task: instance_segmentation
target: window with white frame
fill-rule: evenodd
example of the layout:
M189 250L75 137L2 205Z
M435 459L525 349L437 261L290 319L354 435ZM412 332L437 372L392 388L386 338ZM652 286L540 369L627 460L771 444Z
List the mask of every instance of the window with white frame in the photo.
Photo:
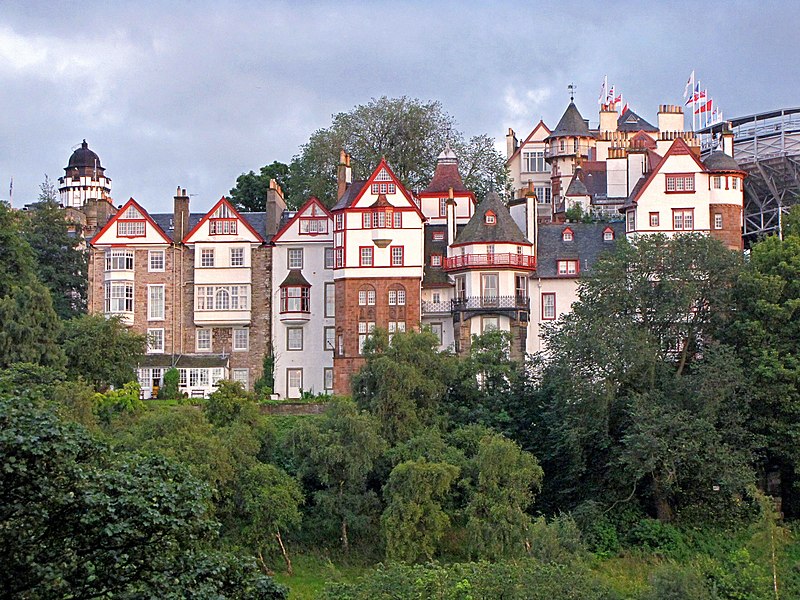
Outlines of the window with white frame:
M325 327L324 329L323 350L328 351L333 351L335 348L335 327Z
M434 231L432 235L432 240L435 241L442 241L445 239L445 235L443 231Z
M538 204L551 204L552 200L552 192L550 186L538 186L534 188L537 199Z
M366 212L362 213L362 228L366 229L370 229L372 226L372 214L369 212Z
M324 368L324 389L327 393L333 389L333 368Z
M442 266L442 255L437 254L433 254L432 256L431 254L431 266L438 267Z
M134 252L130 250L111 249L106 251L105 256L105 263L106 271L114 271L119 270L130 271L134 270Z
M164 328L149 328L147 331L147 353L164 353Z
M542 309L541 319L545 320L554 320L556 317L556 293L541 293Z
M528 151L523 153L523 172L544 172L547 170L543 151Z
M303 269L303 248L288 248L287 255L288 269Z
M658 212L650 212L649 214L650 228L659 227L659 221L660 221Z
M714 216L714 228L717 229L722 229L723 227L723 217L722 213L715 213Z
M721 184L721 180L722 180L721 176L714 176L713 179L713 188L716 189L721 189L722 185Z
M165 317L165 287L162 283L157 285L148 285L148 320L163 320Z
M738 190L739 186L739 178L737 177L732 177L731 180L732 178L731 186L732 184L732 189L737 190Z
M218 382L224 378L224 368L212 368L210 371L210 382L212 386L217 386Z
M404 246L391 246L391 266L403 266L404 262Z
M666 174L666 192L677 193L694 192L695 188L694 181L694 175L688 174Z
M221 218L213 218L209 220L209 235L237 235L237 219Z
M243 247L234 247L230 249L230 267L245 267L245 251Z
M572 230L568 228L562 232L562 241L569 242L574 240L574 235Z
M372 247L360 247L360 266L365 267L369 267L373 266L373 251Z
M578 273L578 260L559 260L557 264L558 266L558 275L573 275Z
M121 220L117 222L117 233L118 237L143 237L146 233L146 220L135 220L125 221Z
M324 269L334 269L334 248L330 247L326 247L324 250Z
M299 327L292 327L286 329L287 337L287 345L286 347L287 351L303 351L303 329Z
M361 289L358 294L359 306L374 306L376 299L376 294L375 289L370 286Z
M499 317L493 316L487 317L482 317L482 332L486 332L500 329Z
M437 336L440 346L443 342L443 324L439 322L435 323L431 323L430 326L432 333Z
M232 347L233 351L247 351L249 348L249 328L234 328L232 338Z
M248 310L249 304L249 286L245 285L220 285L216 286L197 286L195 289L195 308L199 311L226 310Z
M335 283L326 282L324 287L325 299L325 317L335 317Z
M628 210L626 214L626 229L629 233L635 231L636 225L636 219L634 210Z
M124 313L132 313L134 309L134 287L132 282L124 281L109 281L105 283L105 313L109 314Z
M205 249L201 249L201 255L200 266L206 268L215 266L215 252L213 248L207 248Z
M241 384L246 391L248 389L249 381L249 370L246 368L237 368L232 370L232 380Z
M281 288L281 312L310 312L310 287L306 286L288 286Z
M447 202L448 198L439 198L439 216L441 217L445 217L446 215L446 210Z
M373 331L375 327L375 322L369 322L361 321L358 323L359 349L359 354L363 354L363 348L366 341L368 337Z
M603 240L606 241L613 241L614 237L614 232L612 229L608 228L604 230L603 235Z
M295 389L302 390L303 384L303 373L302 369L298 368L287 369L287 387L291 390ZM287 396L289 395L287 392Z
M210 352L212 349L212 328L198 328L196 331L196 352Z
M210 380L209 368L192 368L188 370L188 381L189 387L205 387L209 386Z
M150 250L148 253L148 270L151 272L163 272L165 269L165 250Z
M673 230L694 230L693 209L673 209Z

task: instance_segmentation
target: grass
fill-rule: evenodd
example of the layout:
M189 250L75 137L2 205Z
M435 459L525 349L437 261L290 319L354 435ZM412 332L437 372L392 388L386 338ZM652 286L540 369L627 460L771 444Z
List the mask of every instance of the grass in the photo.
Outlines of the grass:
M341 562L336 565L328 558L321 556L309 554L302 555L295 555L292 559L294 575L290 576L283 571L275 573L274 578L277 582L284 584L290 589L289 600L312 600L319 598L327 582L351 582L373 568L365 564L349 563Z

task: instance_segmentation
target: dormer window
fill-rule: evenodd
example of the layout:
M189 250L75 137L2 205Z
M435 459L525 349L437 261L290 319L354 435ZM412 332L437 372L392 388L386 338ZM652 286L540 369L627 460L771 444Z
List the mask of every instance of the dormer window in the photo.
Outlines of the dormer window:
M574 241L574 232L569 228L567 228L562 231L562 241L566 242L570 242Z
M488 225L495 225L496 223L496 214L492 211L487 211L485 214L485 223Z
M603 231L603 240L606 241L613 241L614 239L614 232L612 228L608 227Z

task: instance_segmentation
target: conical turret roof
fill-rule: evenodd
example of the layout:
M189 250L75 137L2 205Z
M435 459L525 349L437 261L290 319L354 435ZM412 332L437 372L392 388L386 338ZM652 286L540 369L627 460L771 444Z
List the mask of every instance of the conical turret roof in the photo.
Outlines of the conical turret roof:
M458 168L458 160L455 154L448 144L443 151L438 157L435 172L431 181L427 187L421 192L422 194L437 193L446 195L452 186L454 192L467 192L469 191L464 184Z
M569 136L576 137L595 137L590 131L586 122L578 110L574 102L571 101L562 117L553 131L546 139Z
M519 228L497 193L492 189L477 207L472 217L456 238L454 243L458 244L479 243L497 243L501 242L521 244L526 244L530 243ZM495 224L486 224L486 212L492 212L495 217Z

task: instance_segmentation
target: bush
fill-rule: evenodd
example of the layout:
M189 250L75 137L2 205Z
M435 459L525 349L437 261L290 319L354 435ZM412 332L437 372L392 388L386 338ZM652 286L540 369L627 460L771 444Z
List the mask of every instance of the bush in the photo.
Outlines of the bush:
M587 501L573 511L573 516L581 531L583 540L590 551L600 558L606 558L618 553L620 549L620 543L617 525L608 517L600 504L593 501Z
M639 521L628 534L627 541L630 545L636 546L646 551L675 558L686 556L686 544L680 531L672 525L653 519L646 518Z
M94 395L95 407L95 412L102 423L109 424L115 416L125 413L136 413L142 411L145 407L143 402L140 397L140 388L138 382L130 382L125 384L121 389L114 390L110 390L105 393L97 393Z
M178 399L180 396L179 386L180 380L180 375L178 369L173 367L165 371L163 378L163 386L159 389L158 398L170 400Z
M654 571L650 580L652 589L643 595L642 600L710 600L714 597L710 591L706 582L701 575L689 568L682 567L672 564L667 564Z
M530 553L536 559L544 563L550 563L569 564L580 558L585 552L585 547L581 537L581 533L572 517L566 513L554 518L548 523L544 517L540 517L535 520L530 530Z
M220 380L216 391L211 394L205 403L204 410L209 421L213 424L220 427L229 425L241 417L251 416L258 412L254 396L246 391L240 382Z

